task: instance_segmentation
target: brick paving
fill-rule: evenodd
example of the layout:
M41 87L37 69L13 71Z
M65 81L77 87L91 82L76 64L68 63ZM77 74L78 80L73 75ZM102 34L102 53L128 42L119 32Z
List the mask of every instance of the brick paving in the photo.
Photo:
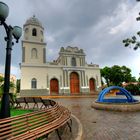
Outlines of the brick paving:
M140 112L114 112L110 111L96 110L92 108L91 107L92 102L95 100L93 97L91 98L70 98L56 99L52 99L55 100L61 104L69 108L74 115L80 120L83 126L84 132L84 140L140 140Z

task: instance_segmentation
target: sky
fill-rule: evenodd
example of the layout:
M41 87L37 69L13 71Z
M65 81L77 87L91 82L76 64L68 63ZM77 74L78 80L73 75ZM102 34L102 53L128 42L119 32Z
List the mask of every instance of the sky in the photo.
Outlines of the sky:
M121 40L131 37L137 33L140 29L140 22L135 21L137 16L140 11L140 2L136 2L136 0L21 0L3 0L9 7L9 16L7 17L6 22L8 25L17 26L23 27L23 25L26 21L28 19L34 15L37 17L42 24L45 30L44 34L47 45L47 53L46 55L47 61L52 61L57 58L59 53L60 47L65 47L70 46L74 47L76 46L84 50L86 54L86 62L88 63L99 64L100 68L102 68L106 66L110 67L114 65L126 66L132 70L132 76L139 77L140 69L140 49L134 51L132 46L125 48ZM11 69L11 74L13 74L20 78L20 70L19 63L21 63L22 54L21 49L22 48L21 43L22 37L17 45L15 42L12 50ZM4 73L6 44L5 40L4 42L5 32L4 27L0 26L0 73Z

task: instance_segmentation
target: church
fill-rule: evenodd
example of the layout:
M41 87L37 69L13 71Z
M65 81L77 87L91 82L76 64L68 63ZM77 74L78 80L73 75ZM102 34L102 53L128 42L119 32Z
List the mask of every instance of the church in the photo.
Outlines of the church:
M34 16L27 20L23 26L24 33L22 43L22 62L20 66L21 72L21 88L20 95L23 96L35 96L58 95L69 95L94 94L98 92L101 86L101 78L99 65L95 64L87 64L85 59L86 55L83 49L76 47L66 46L68 47L61 47L59 51L59 57L51 62L47 62L46 59L46 44L44 40L44 29L40 21Z

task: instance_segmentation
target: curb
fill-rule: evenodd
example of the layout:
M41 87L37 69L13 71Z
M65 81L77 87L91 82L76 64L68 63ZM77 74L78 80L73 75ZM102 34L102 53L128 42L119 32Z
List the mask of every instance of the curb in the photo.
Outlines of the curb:
M70 98L96 98L98 96L96 95L85 95L77 96L79 95L71 96L63 96L65 95L61 96L60 95L58 96L33 96L36 97L40 97L44 99L58 99L56 98L60 99L58 98L62 99L60 98L67 98L65 99Z
M72 114L71 116L75 119L78 124L78 132L76 137L75 140L83 140L83 127L80 121L76 116Z
M115 103L103 103L93 102L91 106L92 107L99 110L105 110L116 111L125 112L129 112L140 111L140 102L134 103L119 104Z

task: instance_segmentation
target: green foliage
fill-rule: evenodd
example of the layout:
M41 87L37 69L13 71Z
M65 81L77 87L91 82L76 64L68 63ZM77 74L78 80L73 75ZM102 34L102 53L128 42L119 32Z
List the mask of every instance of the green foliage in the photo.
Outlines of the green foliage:
M131 45L134 45L133 49L136 50L139 48L140 48L140 41L138 41L136 36L132 36L131 38L127 38L123 40L124 46L127 47ZM138 31L137 34L138 37L140 37L140 31ZM140 16L136 18L137 21L140 21ZM140 0L135 0L139 2ZM138 14L140 15L140 13Z
M140 76L138 79L138 82L140 82Z
M1 97L3 92L3 88L1 86L0 88L0 97Z
M125 66L121 66L123 67L120 67L122 74L124 83L125 81L126 83L131 81L132 83L132 79L134 82L134 77L132 77L131 73L131 69L130 69Z
M132 38L128 38L123 40L124 46L127 47L132 44L135 45L133 49L136 50L140 47L140 42L136 40L138 39L134 36ZM140 36L140 30L137 34Z
M19 93L20 91L20 79L17 79L16 86L16 93Z
M0 96L2 96L4 89L4 77L0 76ZM15 84L12 82L10 82L10 88L15 88Z
M3 92L3 88L4 84L3 86L4 82L4 79L1 75L0 77L0 95L1 97Z
M1 75L0 78L0 85L3 83L4 79Z
M131 69L130 69L125 66L121 66L123 67L116 65L115 65L111 67L105 67L102 69L101 70L101 76L105 79L108 86L115 85L119 85L119 87L122 83L123 82L132 82L136 81L136 78L134 77L132 77L131 73Z
M105 66L102 70L101 68L101 76L106 80L107 86L109 86L109 82L110 76L111 68L110 68L106 66L106 68Z
M136 77L131 77L131 82L137 82Z
M120 85L123 81L123 74L121 70L121 67L116 65L114 65L111 69L110 77L110 81L115 85Z
M132 95L140 95L140 84L136 85L132 84L128 85L125 87L129 92L131 92Z

